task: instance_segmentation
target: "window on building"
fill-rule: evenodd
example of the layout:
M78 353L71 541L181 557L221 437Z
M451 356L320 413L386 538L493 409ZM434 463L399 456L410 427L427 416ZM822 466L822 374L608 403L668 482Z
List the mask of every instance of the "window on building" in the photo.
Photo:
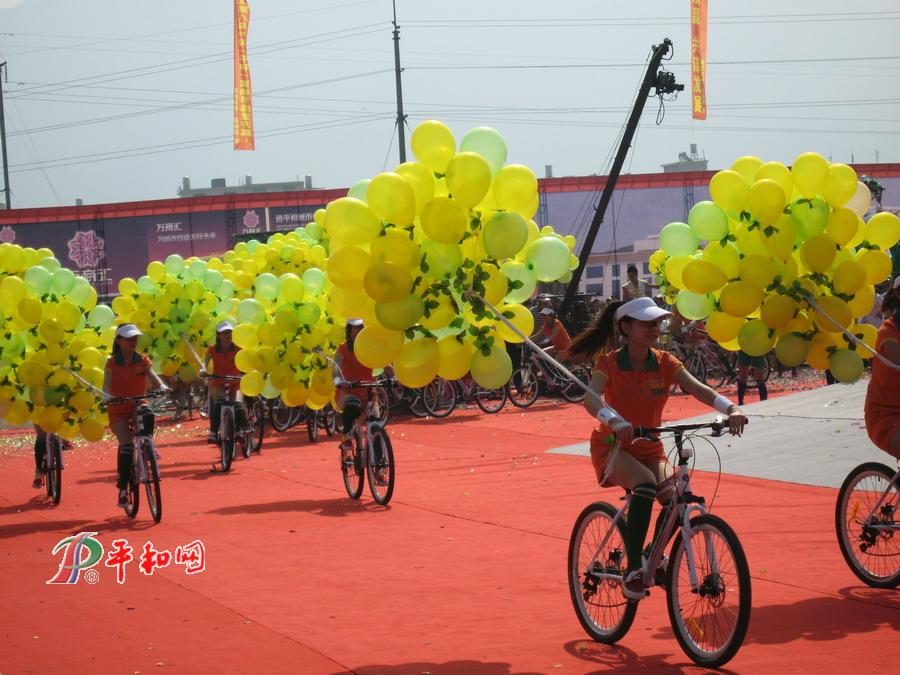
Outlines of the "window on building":
M613 278L619 278L620 276L620 265L618 264L613 264L612 267L612 274Z
M586 283L586 292L590 294L603 295L603 283Z
M586 267L587 277L590 278L603 278L604 274L604 269L603 265L589 265Z
M644 262L643 265L643 270L644 274L649 274L650 272L649 264L648 262Z
M618 279L614 279L612 283L612 297L615 299L621 299L621 293L620 282Z

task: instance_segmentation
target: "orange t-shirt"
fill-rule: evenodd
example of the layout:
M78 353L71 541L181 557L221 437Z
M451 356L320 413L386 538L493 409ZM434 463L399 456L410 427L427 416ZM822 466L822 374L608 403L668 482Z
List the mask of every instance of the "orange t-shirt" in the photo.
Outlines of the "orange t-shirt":
M207 349L207 355L212 361L212 373L217 375L230 376L241 376L242 374L235 364L235 358L240 349L233 345L230 349L220 351L214 344Z
M608 403L627 421L634 426L659 427L662 421L662 413L669 396L672 385L683 364L669 352L651 348L645 371L635 371L628 355L627 347L597 356L594 372L602 372L607 378L603 394ZM628 450L637 457L654 455L662 450L662 442L636 439ZM596 432L605 437L613 432L602 422Z
M558 352L562 352L568 348L571 339L564 325L557 319L550 325L545 321L538 334L541 339L550 339L552 344Z
M372 368L365 366L358 361L354 352L350 351L348 344L345 342L338 347L336 354L340 359L340 372L344 380L349 381L358 381L369 382L373 381ZM358 397L364 405L368 402L368 389L364 388L351 388L347 393Z
M867 390L865 402L865 418L870 437L877 442L888 439L896 427L898 414L900 410L900 373L873 357L871 377ZM893 319L886 319L879 328L875 348L882 355L884 342L890 339L900 342L900 331Z
M111 372L109 388L110 397L134 397L144 395L147 389L147 378L152 366L152 362L148 356L135 352L132 356L130 362L126 363L122 355L109 357L105 367ZM135 403L117 403L108 405L108 413L111 418L120 418L130 416L134 409Z

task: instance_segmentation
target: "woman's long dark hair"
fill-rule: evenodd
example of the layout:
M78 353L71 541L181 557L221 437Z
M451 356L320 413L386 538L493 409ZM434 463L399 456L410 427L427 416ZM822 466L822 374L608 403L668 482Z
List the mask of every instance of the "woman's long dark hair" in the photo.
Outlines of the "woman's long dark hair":
M624 302L619 300L611 302L606 306L598 318L572 340L567 351L566 358L573 360L590 360L599 352L612 350L616 347L615 332L615 312Z
M882 316L886 318L894 318L900 308L900 289L889 288L884 297L881 309Z

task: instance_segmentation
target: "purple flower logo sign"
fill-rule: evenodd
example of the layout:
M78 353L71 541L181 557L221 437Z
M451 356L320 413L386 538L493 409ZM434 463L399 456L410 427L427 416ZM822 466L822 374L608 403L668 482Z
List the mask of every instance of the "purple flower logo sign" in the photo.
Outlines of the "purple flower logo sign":
M16 238L15 232L12 227L8 226L4 226L0 231L0 243L5 243L10 244L14 242Z
M257 229L260 224L260 219L256 212L252 210L248 210L245 214L243 218L243 224L246 229Z
M93 231L86 231L84 232L77 232L73 238L68 241L69 259L75 263L80 268L96 268L99 263L104 256L105 241L97 236Z

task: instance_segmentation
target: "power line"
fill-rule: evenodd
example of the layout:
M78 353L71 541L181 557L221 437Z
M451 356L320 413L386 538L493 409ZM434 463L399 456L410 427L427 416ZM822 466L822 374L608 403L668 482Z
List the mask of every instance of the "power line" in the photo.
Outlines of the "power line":
M613 63L549 64L500 64L444 65L421 66L409 65L405 66L405 70L506 70L553 69L634 68L639 67L641 63ZM834 57L787 59L768 59L733 61L707 61L707 66L736 65L747 65L805 63L860 62L900 60L900 55L889 55L887 56L850 57ZM690 66L690 62L669 62L666 66Z

